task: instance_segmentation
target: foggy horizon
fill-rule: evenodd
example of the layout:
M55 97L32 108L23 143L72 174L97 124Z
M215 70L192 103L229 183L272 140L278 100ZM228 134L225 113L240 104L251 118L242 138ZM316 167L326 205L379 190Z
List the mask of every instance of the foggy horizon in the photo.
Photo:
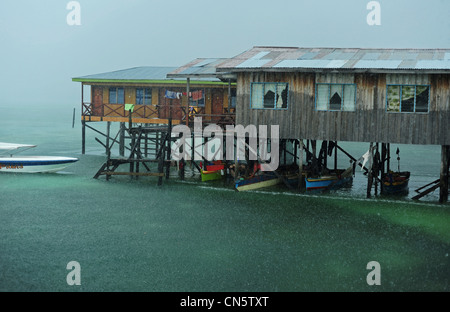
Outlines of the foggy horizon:
M380 1L380 25L368 25L366 18L371 11L366 8L370 0L320 1L241 1L213 2L204 0L190 1L101 0L94 1L79 0L81 25L68 25L67 17L70 12L65 6L71 1L32 1L21 0L5 2L0 13L1 36L3 48L0 78L4 92L0 106L50 103L72 107L80 107L80 83L72 82L72 78L142 66L181 66L197 58L227 58L235 56L255 46L325 47L346 48L450 48L450 1L439 0L423 1Z

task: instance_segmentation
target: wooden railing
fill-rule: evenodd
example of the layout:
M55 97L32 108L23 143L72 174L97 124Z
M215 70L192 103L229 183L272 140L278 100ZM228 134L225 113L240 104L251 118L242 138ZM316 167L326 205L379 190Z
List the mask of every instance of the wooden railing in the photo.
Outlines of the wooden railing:
M186 112L186 107L175 105L171 107L173 116L178 116L181 109L181 123L186 123L186 114L189 119L188 122L191 126L194 121L194 117L201 117L204 123L212 123L224 125L229 124L235 124L235 113L234 109L223 108L223 112L220 114L205 114L205 107L200 107L190 106L188 114ZM128 113L125 109L125 104L109 104L93 105L93 103L87 102L82 102L82 116L111 117L128 117ZM135 118L160 118L160 109L167 109L167 105L162 106L156 105L134 105L133 116Z

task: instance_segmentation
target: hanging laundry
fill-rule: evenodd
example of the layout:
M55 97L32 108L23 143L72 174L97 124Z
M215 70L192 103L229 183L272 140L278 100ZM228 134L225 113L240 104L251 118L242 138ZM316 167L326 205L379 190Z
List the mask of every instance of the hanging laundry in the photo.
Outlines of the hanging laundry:
M176 99L177 97L177 93L172 91L166 90L165 93L165 97L171 99Z
M192 92L192 99L193 101L197 101L203 98L203 94L202 90L199 90Z

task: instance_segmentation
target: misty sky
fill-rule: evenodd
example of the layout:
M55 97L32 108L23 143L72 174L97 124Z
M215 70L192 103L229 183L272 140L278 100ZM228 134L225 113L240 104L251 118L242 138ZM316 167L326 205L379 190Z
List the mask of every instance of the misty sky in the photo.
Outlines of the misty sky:
M450 48L450 0L379 0L381 8L381 26L369 26L366 21L368 0L281 0L277 1L257 0L163 0L79 0L81 7L81 26L69 26L65 20L70 11L66 9L67 0L3 0L0 6L0 41L1 45L0 70L1 91L0 106L49 103L71 107L80 107L80 83L72 82L70 78L139 66L180 66L198 57L232 57L256 45L306 47L400 48Z

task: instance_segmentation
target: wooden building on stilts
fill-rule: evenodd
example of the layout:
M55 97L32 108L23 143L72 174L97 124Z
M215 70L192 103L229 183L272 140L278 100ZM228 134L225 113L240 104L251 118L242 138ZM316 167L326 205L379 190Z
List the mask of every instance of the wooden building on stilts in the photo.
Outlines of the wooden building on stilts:
M95 176L106 175L107 179L112 175L149 176L154 175L160 177L159 184L163 175L168 177L171 163L170 151L173 140L171 136L171 130L174 125L181 124L188 124L193 121L194 116L201 116L207 121L221 124L234 123L235 97L235 84L230 81L222 81L216 77L192 79L187 85L185 79L167 78L168 73L177 69L176 67L164 67L146 66L74 78L72 80L81 84L82 154L85 154L86 138L86 129L92 130L106 138L106 142L95 139L104 146L108 158ZM206 64L215 64L224 61L220 59L198 59L197 63L200 70ZM111 123L120 123L120 129L117 135L111 134ZM114 145L119 147L120 158L111 157L111 149ZM106 122L107 127L105 133L98 129L96 125ZM148 167L150 162L158 162L158 168L156 172ZM129 170L123 171L115 170L120 166L129 165Z
M435 186L440 188L440 202L448 201L448 182L450 135L449 129L450 117L450 49L364 49L273 47L255 47L224 62L216 71L236 74L237 91L236 124L247 125L280 125L280 140L297 140L303 147L305 139L311 143L313 157L317 159L315 140L331 143L337 151L339 141L370 143L372 156L380 172L390 169L387 161L393 153L389 147L390 143L430 145L440 145L442 149L440 177ZM377 179L378 173L372 170L368 174L369 178L368 193L369 197L373 179Z
M148 74L137 77L138 69L81 77L72 80L82 82L82 90L88 85L91 89L90 101L82 102L83 132L87 123L101 121L165 125L184 124L192 129L194 117L202 117L205 124L252 126L279 126L280 165L286 165L286 159L292 156L297 166L298 188L304 188L305 173L319 175L326 171L336 170L337 153L345 153L355 165L363 166L368 176L367 197L375 190L375 194L383 187L382 180L385 174L395 170L388 160L395 158L389 144L430 145L441 146L441 167L439 179L420 189L416 199L436 189L440 190L440 202L448 202L450 143L449 123L450 119L450 49L374 49L344 48L254 47L234 57L226 59L197 59L179 68L167 68L158 78ZM364 166L358 157L352 156L340 146L338 142L360 142L369 144L368 158L372 166ZM200 90L205 95L203 105L193 103L192 93ZM167 100L166 91L175 92L168 95L181 94L181 98L172 102ZM146 100L147 89L151 89L151 106L147 107L141 102ZM125 108L126 104L135 104L131 118ZM327 159L334 156L334 168L330 168ZM238 162L235 158L235 174L238 170Z

